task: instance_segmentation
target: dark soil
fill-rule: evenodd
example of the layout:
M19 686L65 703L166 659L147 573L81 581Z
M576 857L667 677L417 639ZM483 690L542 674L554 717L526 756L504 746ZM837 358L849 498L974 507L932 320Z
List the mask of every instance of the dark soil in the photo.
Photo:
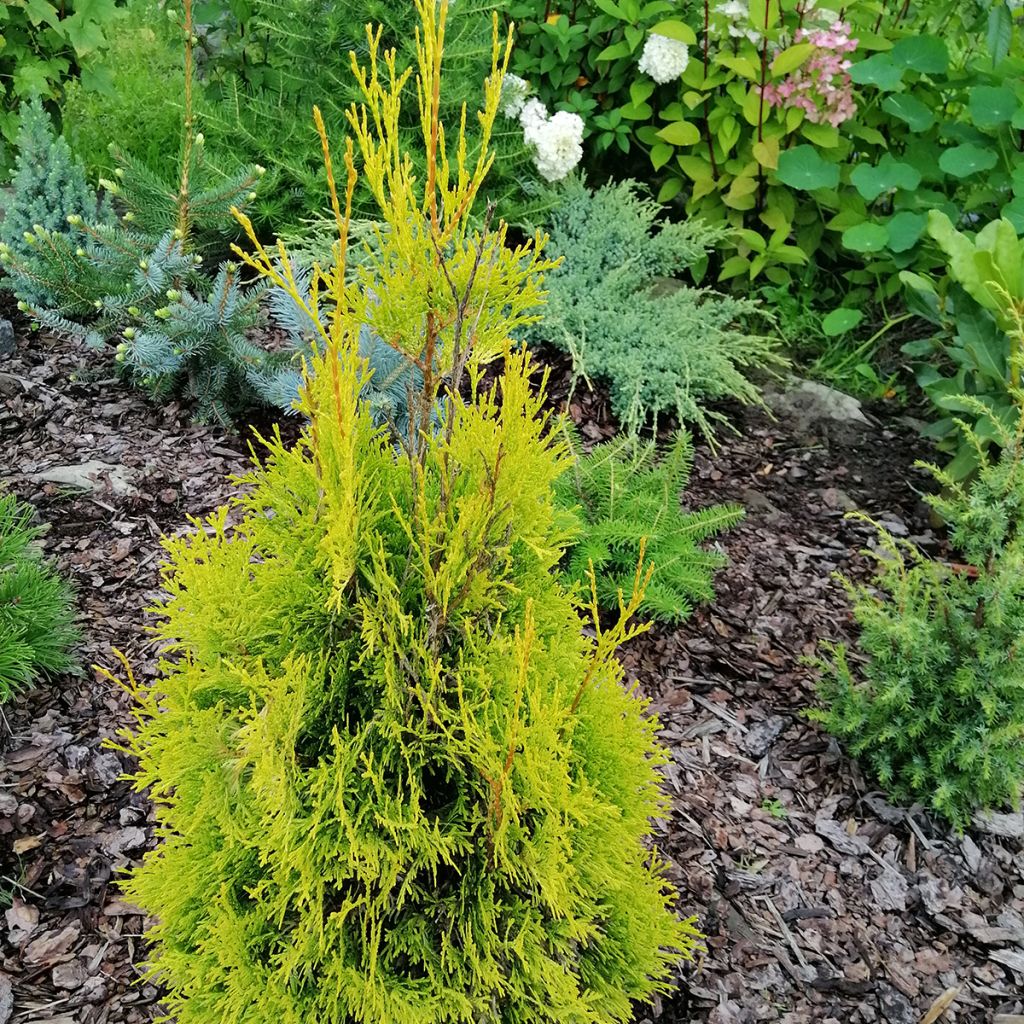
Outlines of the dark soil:
M842 515L855 506L939 552L917 493L927 482L911 465L924 452L911 429L898 423L830 424L805 431L748 410L735 412L739 434L722 436L714 456L702 445L687 500L695 505L738 500L749 509L745 522L719 541L731 560L718 579L718 600L680 628L655 628L625 651L626 670L651 697L673 755L668 774L674 813L660 828L660 847L682 892L682 909L697 914L708 937L706 956L683 974L675 997L637 1015L637 1022L836 1024L944 1022L1022 1024L1024 1010L1024 836L992 834L1024 829L1021 816L1005 816L960 838L918 808L891 808L829 738L800 714L813 700L813 672L805 662L820 638L850 639L851 624L844 590L829 574L838 570L864 578L870 529ZM159 590L160 535L186 529L186 515L205 515L228 496L227 474L245 472L247 442L224 429L189 426L183 409L156 409L106 376L73 381L87 355L62 342L33 338L4 360L0 374L0 476L51 525L45 545L78 587L84 637L81 674L60 678L3 706L0 724L0 900L8 899L0 926L0 1024L133 1024L159 1017L159 989L144 980L143 918L118 896L116 874L154 844L149 804L119 778L129 764L105 744L131 721L128 696L88 666L118 668L112 648L123 650L142 680L157 668L144 612ZM596 441L612 431L603 397L578 393L570 405L585 437ZM87 493L41 479L46 470L99 461L122 471L98 470L96 486ZM567 395L564 364L554 359L553 399Z

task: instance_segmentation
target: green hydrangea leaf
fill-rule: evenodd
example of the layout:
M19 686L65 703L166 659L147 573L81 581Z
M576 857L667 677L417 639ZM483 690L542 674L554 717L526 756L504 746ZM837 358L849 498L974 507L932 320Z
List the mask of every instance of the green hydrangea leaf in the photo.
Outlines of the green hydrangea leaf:
M845 230L842 235L842 243L846 248L856 252L871 253L880 251L886 247L889 239L889 232L886 225L870 222L865 222Z
M839 307L823 318L821 326L825 336L834 337L848 332L858 325L863 319L864 314L861 310L844 307Z
M1014 91L1007 86L975 86L969 92L969 110L975 125L982 128L991 128L1010 123L1021 105Z
M863 198L869 201L873 200L883 193L896 188L910 190L917 188L921 181L921 173L910 165L896 160L890 154L885 154L876 166L858 164L851 173L851 181Z
M949 52L944 42L939 37L919 35L905 38L898 41L891 52L892 61L897 67L910 69L925 74L941 74L947 70L949 63Z
M996 165L998 158L994 149L983 148L973 143L965 143L946 150L939 156L939 166L946 173L958 178L964 178L983 171L990 170Z
M882 104L883 110L906 122L914 132L923 132L930 128L935 122L935 117L932 109L914 96L907 93L902 93L886 97Z
M880 53L854 64L849 70L850 77L855 83L863 85L874 85L884 91L892 91L898 86L902 78L904 68L894 63L892 56L888 53Z
M800 144L780 153L776 174L779 181L794 188L811 191L821 188L835 188L839 182L839 169L837 165L825 161L812 145Z

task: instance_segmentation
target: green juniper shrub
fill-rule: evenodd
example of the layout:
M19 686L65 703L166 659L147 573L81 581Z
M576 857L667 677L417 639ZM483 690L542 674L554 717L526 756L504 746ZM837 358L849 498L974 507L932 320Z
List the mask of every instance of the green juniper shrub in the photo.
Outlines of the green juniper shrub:
M252 331L264 321L261 286L244 286L235 263L223 263L212 277L203 270L204 255L218 239L222 248L238 229L231 210L252 203L263 168L247 166L228 179L208 167L204 134L195 130L191 102L192 39L186 1L185 36L186 95L181 153L175 173L159 173L115 148L118 166L114 179L101 182L117 201L121 217L112 223L94 222L78 213L67 216L67 231L52 231L38 225L22 239L32 248L28 259L9 246L0 247L0 259L9 276L6 285L18 295L30 290L48 297L44 305L23 301L21 307L46 329L79 338L94 349L116 344L115 359L121 373L159 402L179 393L195 402L197 417L225 422L249 405L264 404L291 410L299 380L292 351L267 352L252 341Z
M969 486L934 466L928 466L944 491L927 499L948 524L952 543L964 564L951 564L928 559L909 542L898 541L881 529L877 572L872 587L846 583L861 632L857 648L865 656L852 665L844 645L825 645L829 656L819 662L821 708L810 713L870 767L881 783L897 800L919 800L962 828L970 822L973 811L1019 804L1024 775L1024 526L1024 416L1020 416L1013 434L994 424L1002 450L997 460L986 459L978 434L964 422L960 427L976 449L981 469ZM978 415L985 414L982 402L966 400Z
M693 445L687 432L679 432L662 460L658 458L656 442L626 436L600 444L587 454L579 454L573 470L558 481L555 494L566 507L574 509L580 520L579 536L568 556L566 576L587 588L590 572L595 573L598 603L606 609L617 610L622 595L630 593L641 549L655 567L639 611L668 622L680 622L691 613L694 603L713 600L712 574L726 562L725 555L702 548L701 543L742 520L743 508L735 505L719 505L691 512L680 508L680 496L688 484L693 458Z
M527 342L546 341L572 353L577 375L605 380L610 388L613 411L631 432L665 413L674 413L707 434L721 415L708 405L726 398L758 403L760 392L747 371L769 369L782 363L773 338L749 333L746 324L765 315L756 302L685 285L674 276L701 264L710 248L722 239L721 231L694 220L678 223L659 222L660 206L642 195L638 184L626 181L592 191L575 179L565 184L562 203L552 214L549 249L566 260L547 280L549 294L544 321L525 332Z
M0 496L0 702L28 686L41 675L69 670L74 664L68 653L78 639L69 587L41 554L35 542L41 531L32 525L32 509L9 493Z
M112 215L107 201L100 202L88 182L81 162L74 158L64 137L55 133L50 117L37 98L22 103L17 138L18 155L11 184L11 196L3 203L3 216L0 220L0 242L33 272L23 277L14 290L18 298L31 304L48 305L54 297L42 280L42 271L34 249L34 237L41 229L64 233L68 231L67 216L72 215L82 216L102 224L110 223Z
M638 586L618 624L585 636L580 608L556 574L566 540L551 486L571 460L559 432L546 423L527 352L511 348L509 332L534 315L547 262L533 241L511 250L504 225L472 227L471 211L489 162L462 163L459 133L439 134L440 34L448 4L421 0L420 75L427 177L397 158L398 100L407 79L374 46L364 96L366 119L354 112L346 148L347 200L334 197L340 240L305 309L319 335L300 401L310 422L293 448L272 437L264 466L254 469L236 498L234 527L223 507L188 535L169 540L160 634L168 646L160 678L136 688L139 726L125 741L139 762L135 783L155 796L162 842L131 875L124 891L151 915L152 968L167 988L167 1009L180 1024L243 1020L250 1024L447 1024L629 1021L635 1001L667 988L676 960L694 949L693 921L679 921L659 860L650 849L651 817L665 812L656 726L613 655L619 643L643 628L627 623L641 597ZM424 383L412 406L413 429L397 448L361 394L368 370L358 348L365 323L421 365ZM345 256L357 155L388 228L376 266L347 282ZM246 262L304 304L286 253L264 249L253 234ZM497 114L503 68L495 64L484 92L483 129ZM484 364L505 358L498 380L486 383ZM438 429L426 429L439 402Z

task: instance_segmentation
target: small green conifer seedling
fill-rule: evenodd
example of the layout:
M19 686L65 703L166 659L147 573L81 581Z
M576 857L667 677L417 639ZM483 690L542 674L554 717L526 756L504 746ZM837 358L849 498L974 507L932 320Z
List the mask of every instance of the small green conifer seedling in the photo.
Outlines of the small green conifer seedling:
M667 810L658 768L665 758L642 700L623 680L615 648L644 627L629 625L645 580L640 572L619 622L585 636L580 606L556 572L566 543L552 484L568 467L570 454L542 413L543 397L530 384L530 357L510 344L510 332L533 317L547 268L537 239L510 250L504 226L471 228L470 212L490 163L487 149L467 166L462 129L446 136L438 119L446 0L420 0L418 96L427 160L423 179L398 149L400 95L408 77L369 35L369 70L359 73L364 104L351 112L343 200L338 199L323 122L318 117L339 233L332 267L318 269L306 309L319 336L299 400L309 426L291 449L276 438L237 496L234 526L223 508L185 537L169 539L161 633L169 648L160 679L138 687L138 728L126 743L140 764L134 782L157 802L162 843L131 876L125 891L159 921L150 932L153 970L168 990L167 1005L178 1024L606 1024L630 1020L634 1004L669 986L676 962L695 948L694 922L680 920L651 841L651 819ZM379 426L363 393L369 370L358 346L365 325L415 362L422 378L400 446ZM387 228L375 262L363 280L346 281L346 252L357 152ZM267 252L252 235L248 264L302 303L284 246ZM495 117L506 58L495 33L494 60L479 121L485 138ZM488 383L483 365L503 358L501 375Z
M727 561L721 553L700 547L703 542L740 521L744 513L738 505L720 505L685 513L679 503L692 469L693 449L689 434L680 431L664 458L659 461L655 442L627 436L608 441L579 456L573 470L558 481L555 492L566 508L574 508L581 521L578 538L570 553L566 570L568 578L586 585L591 571L596 577L598 599L603 608L617 609L621 593L629 593L642 544L655 569L639 611L669 622L681 621L691 613L694 603L713 600L712 574Z
M15 692L28 686L41 675L64 671L72 667L69 651L77 639L69 588L49 563L44 560L35 544L40 531L31 525L32 509L19 502L13 494L0 495L0 701L6 700Z
M831 657L819 663L823 673L819 688L822 706L810 713L870 767L884 787L899 800L919 800L964 829L974 811L1019 804L1024 775L1024 447L1024 415L1013 433L992 417L988 421L1002 450L997 462L985 457L982 438L964 423L960 425L982 468L969 486L937 467L927 466L945 490L928 500L949 524L951 539L965 563L952 565L928 559L912 545L880 531L881 549L873 588L846 583L861 632L859 646L867 660L855 669L842 645L827 645ZM983 402L963 396L964 409L983 418L987 412Z

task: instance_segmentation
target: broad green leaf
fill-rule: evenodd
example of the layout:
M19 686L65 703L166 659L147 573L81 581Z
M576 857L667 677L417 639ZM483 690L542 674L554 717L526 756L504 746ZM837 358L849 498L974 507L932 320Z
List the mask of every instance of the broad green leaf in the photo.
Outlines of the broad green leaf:
M1005 124L1009 124L1020 107L1020 103L1014 91L1007 86L976 86L970 89L969 100L969 110L975 125L982 128L993 128Z
M771 64L772 75L776 77L786 75L800 67L808 58L814 49L812 43L799 43L783 50L775 57Z
M744 228L737 231L736 235L752 249L757 252L764 252L767 246L764 237L754 230Z
M1020 234L1024 235L1024 195L1018 195L1009 203L1004 206L1001 212L1003 217L1010 221L1016 231Z
M690 179L695 181L699 180L712 178L712 171L710 165L706 159L698 156L680 155L677 159L677 163L680 168Z
M44 22L54 28L58 26L60 19L59 12L55 5L47 0L22 0L21 4L31 23L37 27ZM20 6L15 3L15 7Z
M743 77L753 81L760 81L760 69L756 67L752 61L746 58L727 55L720 55L715 57L715 62L728 68Z
M601 50L595 59L597 62L608 61L623 58L629 56L632 52L628 42L625 40L621 40Z
M651 28L649 32L670 38L689 45L697 45L697 36L693 29L681 20L669 19L658 23Z
M845 230L842 235L842 242L845 247L853 251L867 253L878 252L885 248L888 242L889 234L886 226L876 223L865 222Z
M645 80L634 82L630 87L629 91L632 102L637 105L644 104L654 92L655 84L652 80Z
M972 143L965 143L946 150L939 156L939 166L946 173L958 178L964 178L983 171L991 170L996 164L998 160L997 154L994 148L982 148Z
M851 173L850 180L864 199L871 201L883 193L897 188L912 191L920 184L921 174L910 165L896 160L889 154L884 154L876 167L865 164L858 164Z
M681 192L683 183L681 179L677 177L672 177L664 182L660 188L657 197L658 201L664 203L669 201Z
M601 10L610 15L620 20L624 21L628 20L626 13L620 6L611 0L593 0L594 4Z
M849 74L852 80L858 84L865 85L874 85L884 91L892 91L898 86L901 80L904 68L895 64L892 57L889 53L880 53L861 61L853 64L849 70Z
M1009 54L1013 33L1013 22L1009 3L1004 0L996 0L989 12L986 39L987 46L994 66L998 64Z
M757 31L762 33L774 26L778 20L780 13L780 7L779 0L749 0L749 24Z
M914 96L906 93L901 93L887 96L882 104L883 110L906 122L914 132L924 132L934 124L935 118L933 111L927 106Z
M722 269L718 276L718 281L724 281L735 277L747 272L750 266L750 261L745 257L736 255L728 258L723 264Z
M753 156L761 166L773 170L777 169L780 153L779 138L766 138L762 141L755 142L752 147Z
M939 37L926 35L913 35L899 40L894 46L891 52L892 61L897 67L910 69L925 74L938 74L946 71L949 63L949 54L945 43Z
M857 326L863 319L864 314L861 310L841 307L834 310L823 318L821 325L824 334L829 337L834 337L845 333Z
M839 182L839 169L837 165L825 161L811 145L801 144L780 153L776 175L779 181L792 187L810 191L821 188L835 188Z
M664 141L677 146L686 146L693 145L700 141L700 132L697 126L691 122L681 120L668 125L658 131L657 135Z
M832 148L837 146L840 140L838 129L830 125L805 122L801 128L801 134L816 146L823 148Z
M888 248L897 253L904 252L912 248L923 234L927 224L927 214L903 211L894 215L887 223L889 235Z
M668 143L660 142L653 146L650 152L651 163L655 170L659 170L662 167L672 158L674 151L674 147Z

